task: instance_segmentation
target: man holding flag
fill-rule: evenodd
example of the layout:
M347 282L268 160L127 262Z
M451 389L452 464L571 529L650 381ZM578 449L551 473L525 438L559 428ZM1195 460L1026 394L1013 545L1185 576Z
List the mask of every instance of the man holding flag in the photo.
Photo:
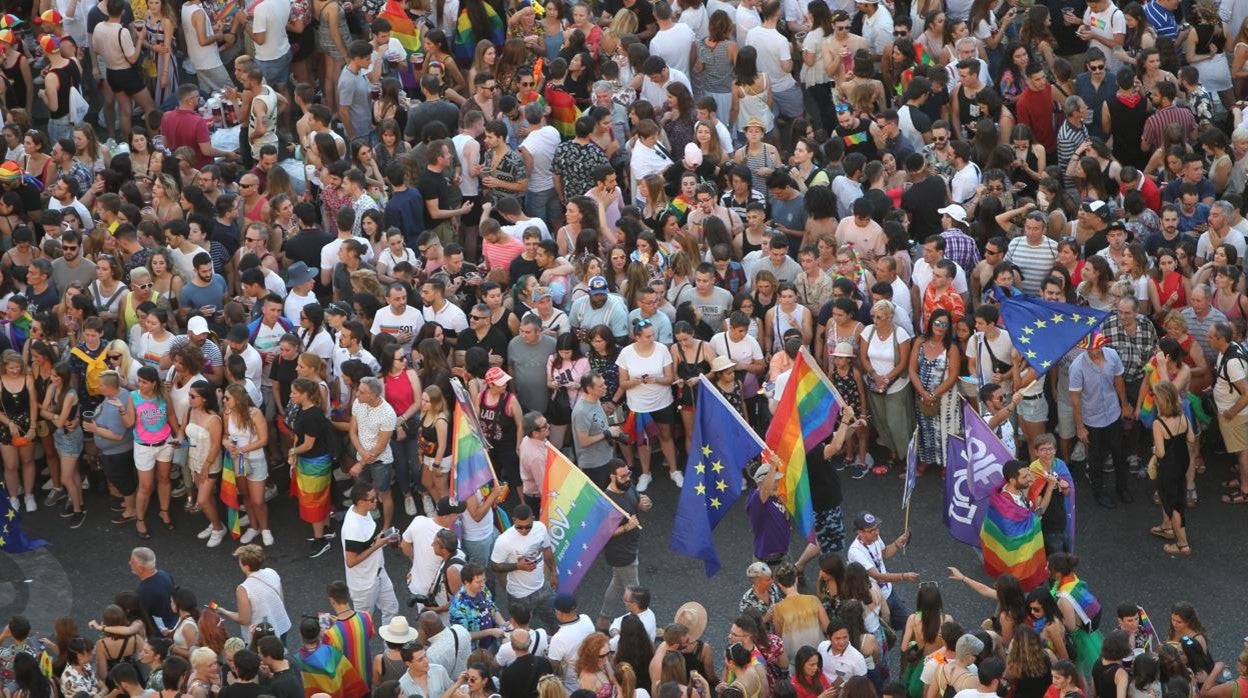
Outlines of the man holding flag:
M1038 511L1043 512L1048 505L1055 487L1056 477L1050 473L1045 475L1039 499L1033 504L1027 496L1038 474L1021 461L1011 459L1003 467L1004 484L992 494L981 532L981 541L985 570L993 579L1007 572L1018 578L1025 592L1044 583L1046 579L1045 550Z
M890 615L890 624L895 630L902 631L911 612L894 588L894 582L916 582L921 576L916 572L889 573L884 562L904 549L909 540L909 531L905 531L891 543L886 545L881 540L880 519L870 512L862 512L857 515L854 521L856 536L847 553L847 561L851 563L857 562L865 568L868 574L878 585L888 604Z
M618 609L623 604L625 589L639 585L638 567L639 563L640 527L636 513L650 511L652 504L648 496L638 493L631 480L632 473L626 462L615 457L603 468L611 479L603 493L627 516L615 529L603 548L602 555L612 571L612 577L605 593L596 626L603 631L610 625L612 619L619 615Z

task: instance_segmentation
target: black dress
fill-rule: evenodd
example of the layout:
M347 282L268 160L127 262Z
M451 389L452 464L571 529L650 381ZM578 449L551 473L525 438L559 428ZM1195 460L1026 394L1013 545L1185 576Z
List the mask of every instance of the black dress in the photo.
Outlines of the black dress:
M1185 474L1189 464L1189 449L1186 436L1187 428L1186 418L1184 416L1182 427L1177 434L1172 434L1162 418L1157 418L1166 434L1164 441L1164 456L1158 460L1156 486L1162 508L1168 518L1175 512L1179 513L1180 522L1184 521L1186 479Z
M676 366L676 376L682 383L679 387L679 405L683 407L691 407L695 405L696 388L686 385L682 382L692 378L707 373L710 369L710 362L704 358L704 350L705 342L698 341L695 357L696 361L692 362L686 361L683 349L677 351L678 359Z

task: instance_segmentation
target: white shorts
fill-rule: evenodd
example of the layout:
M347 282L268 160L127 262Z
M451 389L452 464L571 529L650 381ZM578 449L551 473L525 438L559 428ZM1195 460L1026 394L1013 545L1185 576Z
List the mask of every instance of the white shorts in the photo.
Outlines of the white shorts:
M243 459L245 477L248 481L257 482L262 482L267 479L269 471L267 460L262 449L258 451L244 454Z
M1062 439L1071 439L1075 437L1077 432L1075 422L1073 408L1070 402L1057 399L1057 413L1058 417L1057 432L1058 437Z
M431 457L422 457L422 466L440 473L449 473L452 463L452 457L446 456L440 461L436 461Z
M134 460L136 469L140 472L147 472L153 470L158 462L171 462L173 451L172 442L167 441L159 446L149 446L135 441L134 448Z

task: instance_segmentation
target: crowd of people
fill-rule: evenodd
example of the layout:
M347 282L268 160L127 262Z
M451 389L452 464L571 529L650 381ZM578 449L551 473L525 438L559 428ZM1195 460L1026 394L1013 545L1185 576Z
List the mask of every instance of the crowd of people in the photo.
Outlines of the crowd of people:
M1208 634L1190 603L1173 605L1164 640L1135 602L1118 606L1112 631L1072 555L1074 488L1105 509L1151 497L1162 513L1150 531L1173 557L1193 555L1186 513L1198 505L1196 479L1214 466L1226 505L1248 504L1248 304L1243 259L1248 247L1248 4L1240 0L853 0L419 0L105 1L13 0L0 20L4 147L0 178L0 447L8 509L16 516L53 507L71 530L106 518L146 542L188 525L210 550L229 543L244 578L232 602L206 608L141 546L129 558L139 582L87 625L61 617L43 642L20 615L0 635L0 672L6 696L340 696L681 698L1067 697L1238 698L1248 679L1212 660ZM748 586L724 646L704 636L708 614L695 599L661 626L639 573L640 522L652 488L682 487L697 400L714 389L761 435L801 351L808 351L845 403L835 435L808 451L814 539L790 562L791 529L768 462L754 469L745 508L754 536ZM951 577L998 604L981 629L970 610L947 613L938 584L886 569L910 534L885 542L875 515L847 513L839 478L900 477L913 438L919 476L950 465L949 437L963 434L967 401L1012 453L999 494L1038 516L1048 565L1034 579ZM600 605L561 590L552 534L540 521L548 444L562 450L626 515L600 554L612 577ZM265 554L305 544L274 537L268 502L289 488L307 532L307 558L344 556L340 581L326 577L330 614L300 617ZM1108 312L1098 329L1044 372L1030 363L1032 333L1002 321L1001 299L1021 293L1079 310ZM498 481L460 502L449 479L461 428L481 431ZM412 560L402 600L382 562L394 546Z

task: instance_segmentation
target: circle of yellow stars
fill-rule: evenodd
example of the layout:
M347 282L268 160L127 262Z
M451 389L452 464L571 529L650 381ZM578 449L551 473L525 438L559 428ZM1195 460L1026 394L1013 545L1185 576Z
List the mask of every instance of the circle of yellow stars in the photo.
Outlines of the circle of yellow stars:
M723 503L719 496L714 493L722 493L727 491L728 483L719 476L725 468L719 459L710 461L710 468L712 472L710 482L714 489L706 500L708 505L716 509L722 508ZM694 488L697 494L705 497L708 491L706 471L707 467L706 463L713 455L713 451L709 445L703 445L701 449L702 457L694 467L694 471L698 477Z
M1068 321L1074 324L1082 323L1094 327L1100 320L1095 316L1088 316L1078 313L1071 313L1067 314L1056 312L1048 321L1039 319L1028 325L1024 325L1017 339L1018 343L1025 346L1031 344L1033 338L1037 331L1046 329L1051 325L1055 326L1060 325ZM1038 355L1034 350L1028 348L1023 350L1023 354L1030 362L1036 359ZM1052 361L1046 360L1039 363L1041 369L1047 369L1051 367Z

